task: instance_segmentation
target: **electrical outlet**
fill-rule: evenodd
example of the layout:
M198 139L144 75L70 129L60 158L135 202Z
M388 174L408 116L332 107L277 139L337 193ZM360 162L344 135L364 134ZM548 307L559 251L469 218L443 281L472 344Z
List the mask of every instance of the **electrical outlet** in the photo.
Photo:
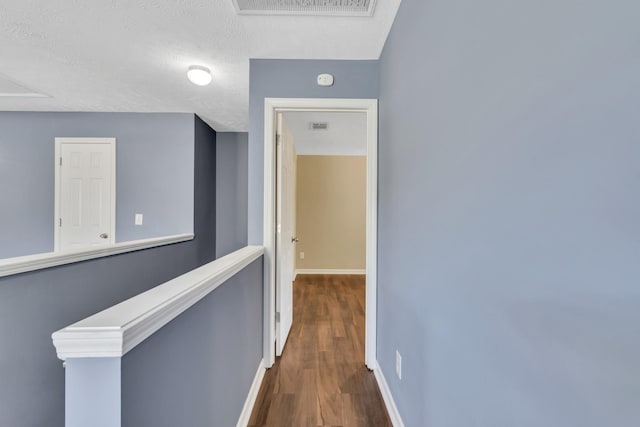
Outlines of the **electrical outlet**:
M398 350L396 350L396 372L398 379L400 379L401 381L402 375L402 358Z
M300 259L304 259L305 257L304 251L303 253L302 250L299 254Z

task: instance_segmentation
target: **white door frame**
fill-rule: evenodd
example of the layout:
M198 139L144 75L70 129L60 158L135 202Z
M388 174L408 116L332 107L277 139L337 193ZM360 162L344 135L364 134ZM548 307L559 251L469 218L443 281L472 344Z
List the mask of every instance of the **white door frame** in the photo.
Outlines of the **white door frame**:
M106 144L110 146L112 159L111 184L112 189L111 194L111 216L109 236L108 240L110 244L115 244L116 218L116 138L99 138L91 137L87 138L69 137L55 137L54 159L55 163L54 192L54 251L59 251L61 246L59 219L61 218L61 205L60 200L61 196L61 167L60 160L62 152L61 145L66 143L79 144L85 143L88 144Z
M275 271L275 247L276 243L275 210L275 120L277 112L296 111L362 112L367 114L367 178L366 217L366 270L365 365L372 370L376 367L377 293L377 231L378 155L377 151L378 139L378 99L280 98L265 98L264 111L264 205L263 242L265 249L264 266L264 361L267 369L275 364L275 292L276 288Z

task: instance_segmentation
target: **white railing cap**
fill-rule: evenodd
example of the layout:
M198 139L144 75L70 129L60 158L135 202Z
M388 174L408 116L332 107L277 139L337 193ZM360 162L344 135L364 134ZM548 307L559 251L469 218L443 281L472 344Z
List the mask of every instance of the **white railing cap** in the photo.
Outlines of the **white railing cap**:
M8 258L0 260L0 277L68 264L93 259L135 251L192 240L195 236L191 233L157 237L139 240L124 242L92 248L86 248L74 250L52 252Z
M158 330L262 255L264 251L263 246L248 246L213 261L167 282L60 330L52 334L53 343L60 359L102 357L121 357Z

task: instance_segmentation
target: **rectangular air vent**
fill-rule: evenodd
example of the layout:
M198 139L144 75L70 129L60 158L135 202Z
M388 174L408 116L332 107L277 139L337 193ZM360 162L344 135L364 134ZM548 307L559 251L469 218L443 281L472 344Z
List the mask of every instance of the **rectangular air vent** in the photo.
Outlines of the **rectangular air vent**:
M327 130L328 128L328 123L326 122L313 122L309 123L309 128L312 130Z
M374 11L375 0L232 0L236 9L239 14L253 15L313 15L336 16L372 16Z

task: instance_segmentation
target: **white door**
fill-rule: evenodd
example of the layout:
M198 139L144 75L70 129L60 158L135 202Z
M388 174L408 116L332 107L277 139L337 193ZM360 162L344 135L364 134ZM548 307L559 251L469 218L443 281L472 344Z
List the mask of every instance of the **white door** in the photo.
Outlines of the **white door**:
M56 138L56 230L55 248L60 251L81 249L106 245L115 244L115 138L93 138L89 139L73 138Z
M277 165L277 186L276 191L277 195L276 218L277 223L276 276L276 356L281 355L292 325L293 317L293 285L295 254L295 188L296 166L296 154L291 133L282 119L282 114L278 114L278 140L276 153Z

